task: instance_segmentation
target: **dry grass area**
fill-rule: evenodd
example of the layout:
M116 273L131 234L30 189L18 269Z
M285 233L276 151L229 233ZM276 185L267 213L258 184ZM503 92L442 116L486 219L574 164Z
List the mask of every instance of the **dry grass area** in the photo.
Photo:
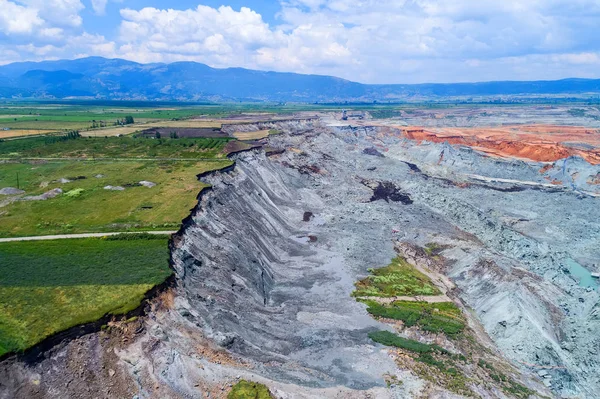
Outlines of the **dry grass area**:
M88 137L113 137L121 135L128 135L141 130L145 129L150 124L137 124L139 125L124 126L105 128L101 129L97 129L86 131L80 131L81 136Z
M25 129L19 129L17 130L7 130L9 131L0 130L0 139L20 137L36 135L41 135L51 133L55 131L51 130L47 130Z
M255 140L265 138L269 136L269 130L259 130L261 131L243 132L237 132L233 133L233 135L236 139L241 140Z

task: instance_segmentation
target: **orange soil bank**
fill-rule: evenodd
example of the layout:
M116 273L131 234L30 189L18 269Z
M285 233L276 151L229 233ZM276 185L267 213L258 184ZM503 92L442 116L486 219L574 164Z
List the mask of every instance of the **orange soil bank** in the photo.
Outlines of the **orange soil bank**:
M447 142L451 144L465 145L487 153L492 156L511 157L523 158L543 162L551 162L574 155L579 155L592 164L600 164L600 130L573 126L535 125L524 125L482 128L438 128L402 127L402 134L409 139L420 141L429 141L438 143Z

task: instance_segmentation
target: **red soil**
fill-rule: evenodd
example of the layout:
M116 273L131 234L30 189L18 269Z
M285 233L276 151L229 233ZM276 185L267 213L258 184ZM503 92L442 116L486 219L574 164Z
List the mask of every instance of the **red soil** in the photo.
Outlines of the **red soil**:
M574 155L579 155L592 164L600 164L600 130L581 127L545 125L524 125L484 128L436 128L426 129L418 127L408 127L402 128L402 133L405 137L419 141L444 142L472 147L493 156L522 158L536 161L551 162Z

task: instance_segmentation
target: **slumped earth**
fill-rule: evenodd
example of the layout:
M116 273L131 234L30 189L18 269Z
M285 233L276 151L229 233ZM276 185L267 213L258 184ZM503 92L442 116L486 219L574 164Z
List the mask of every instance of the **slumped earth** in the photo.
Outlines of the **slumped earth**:
M600 254L598 186L591 183L600 169L576 157L551 163L489 157L469 148L409 140L395 127L352 125L326 115L317 120L260 124L256 130L275 129L283 133L268 137L268 146L234 155L235 169L201 177L213 187L202 192L198 206L173 241L171 255L178 285L152 302L144 319L110 325L108 331L87 335L52 349L32 364L16 357L0 363L0 397L97 397L180 398L223 397L239 379L264 383L274 397L286 398L541 397L593 398L600 390L598 292L590 273Z

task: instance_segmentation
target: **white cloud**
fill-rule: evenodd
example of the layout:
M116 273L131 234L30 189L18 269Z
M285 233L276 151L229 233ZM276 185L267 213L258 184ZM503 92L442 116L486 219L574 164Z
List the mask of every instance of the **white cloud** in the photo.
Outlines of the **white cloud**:
M187 10L151 8L122 9L120 25L112 41L103 36L86 34L80 14L83 5L80 0L0 0L0 32L9 38L9 44L0 44L0 62L4 62L17 54L19 59L38 59L46 57L72 57L76 55L101 55L126 58L141 62L164 62L192 60L218 67L240 66L250 68L336 75L353 80L376 83L467 81L513 79L552 79L570 76L600 77L600 45L596 39L600 18L600 2L596 0L350 0L280 0L281 8L274 25L266 22L262 16L248 7L237 9L226 6L215 8L202 5ZM95 14L102 15L109 0L90 0Z
M92 6L92 7L97 15L104 15L105 13L108 0L91 0Z
M107 40L104 36L89 34L83 30L81 17L79 13L84 8L79 0L22 0L16 1L0 0L0 38L4 35L8 39L0 42L0 63L4 64L15 61L30 60L38 61L47 59L70 58L80 54L97 55L112 57L116 56L116 46L114 42Z
M79 12L85 8L80 0L19 0L19 2L25 5L29 9L36 10L41 17L46 21L56 26L63 26L78 27L82 25L82 19Z
M44 21L38 16L38 10L28 8L6 0L0 0L0 32L4 33L9 36L16 34L29 34L39 27L43 25Z

